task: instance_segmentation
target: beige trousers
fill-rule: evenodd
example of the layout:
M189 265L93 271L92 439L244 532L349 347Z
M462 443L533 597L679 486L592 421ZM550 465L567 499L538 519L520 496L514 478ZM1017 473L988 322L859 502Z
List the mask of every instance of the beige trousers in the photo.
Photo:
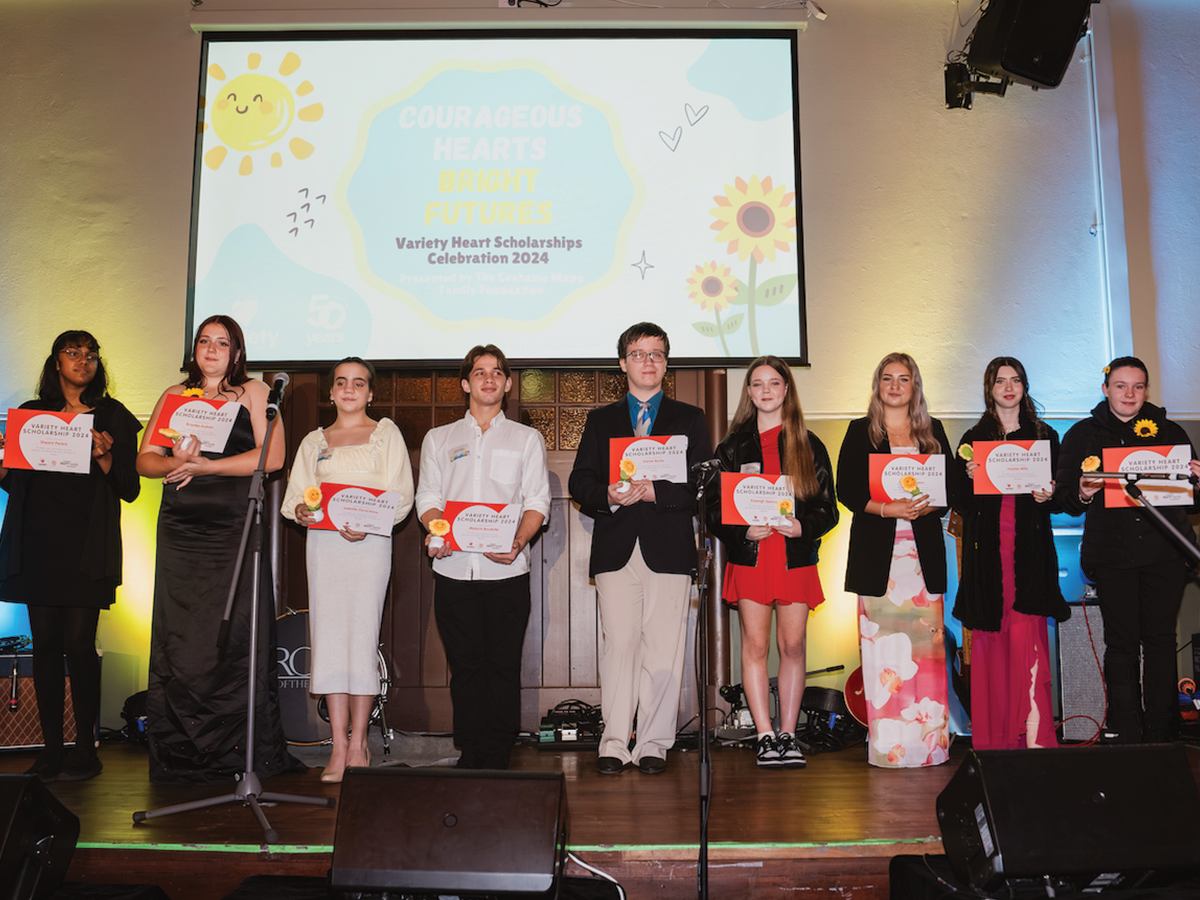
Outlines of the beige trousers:
M675 738L686 647L687 613L691 580L690 575L655 573L646 565L638 543L624 568L595 576L604 646L599 665L602 709L605 727L598 754L637 764L644 757L665 758ZM638 717L636 744L631 754L628 749L635 711Z

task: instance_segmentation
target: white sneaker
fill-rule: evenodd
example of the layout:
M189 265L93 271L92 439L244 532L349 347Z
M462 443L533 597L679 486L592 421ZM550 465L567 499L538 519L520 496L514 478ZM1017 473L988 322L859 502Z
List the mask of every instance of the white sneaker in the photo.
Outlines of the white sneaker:
M806 761L792 734L784 733L779 736L777 743L777 748L779 755L779 766L799 768L806 766Z
M764 734L757 739L757 766L762 767L777 767L783 765L780 749L774 734Z

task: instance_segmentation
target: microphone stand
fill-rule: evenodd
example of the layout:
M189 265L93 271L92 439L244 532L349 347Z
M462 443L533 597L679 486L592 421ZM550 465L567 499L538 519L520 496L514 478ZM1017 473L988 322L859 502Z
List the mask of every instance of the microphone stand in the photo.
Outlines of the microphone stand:
M707 625L709 574L713 556L712 541L707 522L707 492L709 484L717 473L717 469L701 468L696 487L701 538L703 551L697 578L698 600L697 633L696 631L698 697L700 705L699 736L698 746L700 757L699 775L700 831L698 858L698 899L708 899L708 821L711 803L712 779L711 760L707 716L707 692L709 676L708 630Z
M1137 482L1146 479L1162 480L1163 476L1150 473L1099 472L1087 474L1087 477L1104 480L1122 480L1125 493L1149 513L1166 533L1174 538L1194 565L1200 564L1200 549L1186 538L1162 513L1158 508L1147 499ZM1186 480L1195 485L1198 480L1193 476L1187 477L1179 476L1175 480Z
M267 410L267 427L257 466L252 476L248 496L246 517L224 615L218 632L218 646L224 649L228 643L231 627L231 616L247 548L253 546L251 557L250 638L248 661L247 715L245 769L236 779L237 785L234 791L212 798L132 813L136 825L148 819L208 808L229 803L239 803L250 808L263 831L265 844L276 844L279 835L271 828L258 801L298 803L333 808L336 804L335 798L295 795L263 791L261 782L254 769L260 591L262 544L262 513L266 459L279 409L277 402L269 402Z

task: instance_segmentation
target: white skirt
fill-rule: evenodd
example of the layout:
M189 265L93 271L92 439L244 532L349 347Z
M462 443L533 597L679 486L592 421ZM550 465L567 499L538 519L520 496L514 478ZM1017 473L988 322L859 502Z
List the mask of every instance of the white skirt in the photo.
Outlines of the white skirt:
M377 651L382 612L392 565L392 540L390 536L369 535L361 542L348 542L338 532L309 529L306 547L312 656L311 693L318 695L338 693L376 696L380 689Z

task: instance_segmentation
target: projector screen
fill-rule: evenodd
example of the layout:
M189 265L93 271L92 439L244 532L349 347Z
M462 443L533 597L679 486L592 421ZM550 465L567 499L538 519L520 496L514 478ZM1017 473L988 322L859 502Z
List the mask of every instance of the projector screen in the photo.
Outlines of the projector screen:
M476 343L496 343L516 365L612 365L619 333L634 322L653 320L670 333L673 365L732 366L767 352L806 364L796 47L796 31L705 31L206 34L203 44L185 355L197 324L215 312L234 316L246 333L248 358L260 368L313 368L352 354L399 366L455 363Z

